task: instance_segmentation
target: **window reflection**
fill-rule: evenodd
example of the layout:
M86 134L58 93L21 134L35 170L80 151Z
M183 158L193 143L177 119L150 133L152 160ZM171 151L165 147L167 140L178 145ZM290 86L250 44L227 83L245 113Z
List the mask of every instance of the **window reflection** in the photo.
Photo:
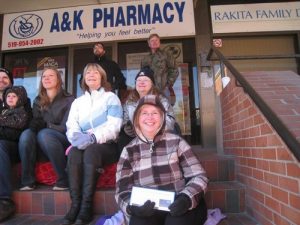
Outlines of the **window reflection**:
M64 84L64 88L66 87L67 77L67 51L65 47L60 49L51 49L35 51L19 52L12 52L3 54L4 67L11 71L14 77L14 85L20 85L24 86L30 99L32 104L38 93L39 83L41 74L44 67L54 66L58 68L62 76Z

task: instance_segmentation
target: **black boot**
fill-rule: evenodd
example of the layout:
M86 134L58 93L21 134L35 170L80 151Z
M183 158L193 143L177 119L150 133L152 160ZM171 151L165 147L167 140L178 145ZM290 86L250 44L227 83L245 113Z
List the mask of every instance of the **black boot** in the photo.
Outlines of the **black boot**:
M0 222L1 222L5 220L14 214L16 209L15 204L11 199L10 199L2 198L4 199L0 199Z
M91 164L86 164L88 165L84 165L83 189L83 193L80 211L76 221L74 225L82 225L89 224L93 219L93 199L96 187L97 180L99 176L99 174L97 170L97 167Z
M69 225L74 223L76 219L80 209L82 194L82 178L83 180L82 173L82 166L79 164L70 165L69 163L68 168L69 188L71 200L71 205L70 209L66 215L65 215L63 220L62 225Z

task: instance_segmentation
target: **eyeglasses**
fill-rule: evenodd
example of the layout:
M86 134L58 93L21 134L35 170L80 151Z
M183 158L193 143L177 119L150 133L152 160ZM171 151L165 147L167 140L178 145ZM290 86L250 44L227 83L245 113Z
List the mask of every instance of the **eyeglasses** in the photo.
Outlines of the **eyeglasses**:
M141 112L141 117L159 117L160 115L160 113L158 112Z
M147 83L145 82L150 82L152 80L148 79L137 79L136 82L140 82L139 83L144 82Z

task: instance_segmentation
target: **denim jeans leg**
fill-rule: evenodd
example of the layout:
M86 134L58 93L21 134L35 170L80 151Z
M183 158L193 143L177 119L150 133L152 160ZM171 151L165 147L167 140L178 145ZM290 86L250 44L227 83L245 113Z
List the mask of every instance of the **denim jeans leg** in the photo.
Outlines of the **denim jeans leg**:
M18 148L17 143L4 140L0 140L0 198L11 198L12 193L11 172L11 162L13 154L17 154L17 150Z
M36 160L37 148L36 137L36 133L29 129L25 129L22 133L19 139L19 152L21 160L22 176L21 180L22 186L29 186L35 183L35 168Z
M63 134L53 129L46 128L41 130L38 134L38 142L41 149L44 152L51 162L56 173L58 177L56 183L57 186L68 186L68 180L66 170L66 160L65 151L66 149L70 144L67 139L65 134Z

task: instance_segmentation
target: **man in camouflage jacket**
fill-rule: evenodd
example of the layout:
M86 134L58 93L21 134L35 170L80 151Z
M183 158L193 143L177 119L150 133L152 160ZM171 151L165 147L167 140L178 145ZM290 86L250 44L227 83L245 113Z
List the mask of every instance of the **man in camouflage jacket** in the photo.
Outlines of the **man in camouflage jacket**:
M150 48L151 52L141 60L141 68L146 67L144 66L149 66L154 72L155 83L159 90L166 91L168 88L172 87L176 80L178 76L178 70L175 59L172 55L165 51L160 49L160 37L156 34L151 34L148 39L148 45Z

